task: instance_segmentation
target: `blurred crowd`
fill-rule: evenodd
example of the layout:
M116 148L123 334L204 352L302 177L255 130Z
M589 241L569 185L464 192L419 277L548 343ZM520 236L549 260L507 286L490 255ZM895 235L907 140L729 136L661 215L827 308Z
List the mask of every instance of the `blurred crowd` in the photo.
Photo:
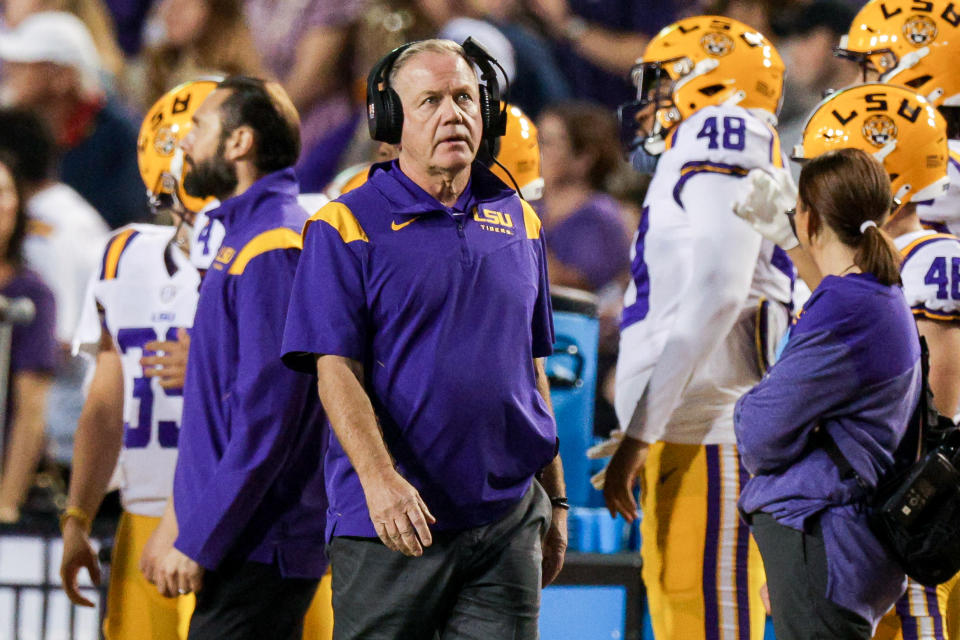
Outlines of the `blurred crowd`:
M28 266L39 273L55 296L59 369L47 401L48 451L65 464L71 455L71 437L82 403L82 367L70 354L69 346L86 278L94 268L110 229L148 218L148 205L136 164L137 127L148 107L175 84L204 75L250 74L280 80L301 114L303 150L297 168L303 192L321 192L343 168L377 159L377 149L366 132L364 91L367 71L378 58L405 41L431 37L478 40L501 63L510 83L509 99L537 122L543 157L544 197L537 205L546 230L552 283L587 290L599 295L602 320L601 381L609 377L616 359L618 312L629 275L630 238L638 222L645 183L624 161L618 140L616 106L634 97L628 73L653 33L686 15L718 14L736 18L770 36L786 59L788 72L780 129L786 150L798 140L805 116L827 88L848 85L858 75L855 64L833 63L831 51L862 2L851 0L25 0L5 0L0 29L0 151L20 180L22 203L29 217L23 253ZM595 430L602 436L617 426L609 401L613 392L602 387ZM59 238L43 237L55 227Z

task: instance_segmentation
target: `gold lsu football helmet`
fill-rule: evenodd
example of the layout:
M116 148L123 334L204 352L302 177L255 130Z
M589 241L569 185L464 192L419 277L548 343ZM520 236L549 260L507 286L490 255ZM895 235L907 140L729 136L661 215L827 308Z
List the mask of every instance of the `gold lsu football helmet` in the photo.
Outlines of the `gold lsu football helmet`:
M864 71L865 79L868 71L875 71L882 82L906 86L921 94L936 107L945 106L960 106L960 75L955 70L960 53L960 4L944 0L871 0L859 12L854 19L847 35L843 36L835 53L860 63Z
M520 196L529 201L538 200L542 197L544 183L541 172L541 158L538 139L538 130L530 118L518 106L506 105L507 122L505 135L498 139L499 147L496 156L496 162L490 166L491 171L509 186L514 185L507 173L509 171L520 190Z
M624 141L636 148L641 142L650 154L662 153L667 132L699 109L728 102L747 108L761 108L776 116L781 103L785 65L772 43L758 31L736 20L719 16L698 16L681 20L664 28L651 41L631 72L631 79L637 90L637 101L621 107L620 116ZM651 132L637 131L638 115L651 104L655 105L655 114ZM633 133L626 131L632 121Z
M932 199L943 194L949 183L947 175L948 157L946 121L936 108L921 95L907 88L877 83L871 83L847 88L832 94L818 105L805 124L801 143L794 148L793 160L803 161L835 149L856 148L867 152L880 161L889 175L894 198L898 207L908 203Z
M151 208L154 212L171 209L179 213L200 211L210 200L193 197L185 193L182 186L187 169L180 143L192 126L191 118L200 105L219 83L220 78L208 77L184 83L172 89L156 101L145 117L140 129L137 146L139 171L146 188Z

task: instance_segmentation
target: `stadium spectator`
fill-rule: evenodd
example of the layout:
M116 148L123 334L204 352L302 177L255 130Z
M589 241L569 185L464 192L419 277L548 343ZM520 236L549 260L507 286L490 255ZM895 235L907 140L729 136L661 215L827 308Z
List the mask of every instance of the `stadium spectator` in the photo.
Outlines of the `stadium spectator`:
M118 45L117 36L109 10L101 0L5 0L3 7L4 26L11 29L17 27L25 18L34 13L55 11L72 13L80 19L89 30L100 57L103 69L113 79L122 81L125 68L123 53Z
M796 234L824 277L805 306L780 357L760 383L738 401L735 417L737 440L744 466L753 474L741 491L740 509L747 517L763 558L777 639L785 640L816 637L869 638L877 622L903 592L905 574L869 529L857 479L843 478L824 445L830 437L863 480L872 484L892 465L893 455L919 398L921 378L919 348L914 320L900 287L899 256L888 237L877 228L888 216L892 199L889 178L879 162L858 149L829 151L807 162L801 172L795 220Z
M185 192L195 197L216 197L222 204L207 215L222 222L226 234L211 268L206 271L193 324L173 496L179 534L155 578L164 596L193 591L198 594L188 637L195 639L299 639L304 617L327 565L323 544L326 506L322 462L327 434L315 392L315 377L288 371L280 360L281 337L295 269L300 253L300 230L308 215L296 202L298 187L292 167L300 150L298 113L279 84L236 75L221 82L194 114L194 125L181 144L190 172L184 177Z
M606 286L626 277L629 266L629 236L624 215L618 202L606 192L611 177L621 166L616 119L601 106L585 103L571 102L552 105L544 111L538 121L544 182L544 209L542 213L545 238L548 249L549 270L551 283L598 292Z
M117 104L102 88L100 59L89 30L76 16L63 12L41 12L28 15L15 29L0 34L0 57L3 61L3 92L9 103L36 111L46 123L62 153L59 171L60 178L80 193L113 228L147 216L147 202L136 164L136 130Z
M57 362L55 327L55 305L53 295L36 274L26 268L22 250L28 223L21 183L15 175L15 164L5 153L0 156L0 295L5 301L26 296L33 304L36 313L29 323L14 326L12 333L4 424L0 425L2 442L2 475L0 479L0 523L16 522L43 452L46 397Z
M303 192L320 192L336 174L340 161L362 116L351 94L353 75L352 49L357 44L350 35L363 15L368 0L245 0L248 24L253 25L254 41L268 72L280 80L302 116L301 134L303 149L297 169Z
M261 75L261 62L243 12L243 0L162 0L156 12L162 27L163 39L147 47L143 53L146 75L146 94L142 102L149 105L170 89L185 81L205 75Z
M82 359L70 356L70 343L79 319L86 279L99 267L101 249L108 238L108 229L96 211L72 188L56 180L53 170L55 146L41 119L30 112L15 108L2 108L0 112L0 150L9 155L21 179L24 206L28 217L27 235L24 241L23 252L26 263L53 292L56 303L55 335L59 345L56 374L48 399L48 434L53 457L65 464L72 456L73 433L83 403L82 382L86 368Z
M301 371L318 371L320 396L335 434L326 460L331 507L327 533L333 566L335 639L356 638L536 638L541 582L548 585L560 570L566 543L566 503L543 359L552 352L553 336L542 234L536 213L475 159L482 130L477 78L462 48L449 41L427 39L393 53L376 65L368 91L376 120L370 127L374 139L400 143L398 160L374 166L367 182L321 209L304 228L304 248L294 284L283 347L285 363ZM384 99L401 118L384 119ZM543 486L532 479L543 469Z
M575 97L596 101L613 108L631 99L635 92L627 81L628 74L637 57L643 53L650 36L674 20L687 3L664 0L623 0L611 2L596 2L592 0L526 0L526 6L540 21L545 32L552 41L555 58L566 75Z

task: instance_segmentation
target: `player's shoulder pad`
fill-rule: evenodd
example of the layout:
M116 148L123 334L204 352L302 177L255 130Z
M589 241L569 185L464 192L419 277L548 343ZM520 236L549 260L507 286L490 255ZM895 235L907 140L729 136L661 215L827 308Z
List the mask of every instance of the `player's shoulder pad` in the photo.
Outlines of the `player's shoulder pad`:
M773 118L766 112L728 105L715 105L701 109L679 124L667 138L667 152L682 166L693 163L698 164L702 167L716 167L719 173L745 174L755 168L783 167L784 163L779 136L773 124Z
M261 232L250 240L238 251L227 272L231 275L241 275L251 260L266 253L277 250L294 249L302 249L301 234L288 227L278 227Z
M309 227L316 222L324 223L336 230L345 244L357 241L369 242L369 238L348 203L343 200L351 195L347 194L326 204L308 219L303 228L304 237Z
M121 260L128 253L128 249L135 244L144 240L157 240L164 245L168 242L175 232L175 227L164 225L140 224L131 224L123 227L114 232L108 240L104 249L99 272L99 279L104 281L116 279L119 273Z

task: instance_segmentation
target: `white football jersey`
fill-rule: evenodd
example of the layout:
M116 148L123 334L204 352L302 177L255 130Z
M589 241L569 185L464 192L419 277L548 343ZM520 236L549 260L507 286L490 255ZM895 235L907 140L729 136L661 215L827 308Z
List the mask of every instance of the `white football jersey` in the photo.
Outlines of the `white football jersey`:
M787 254L755 232L731 211L741 179L753 168L784 172L785 160L770 113L724 105L704 108L675 127L660 158L644 203L642 220L631 251L632 279L625 295L617 373L615 406L621 427L639 440L702 444L734 443L733 406L737 399L758 381L788 321L794 271Z
M916 317L948 321L960 321L960 239L952 235L937 233L933 231L919 231L898 236L894 241L902 256L901 273L904 294Z
M190 260L198 270L203 271L208 269L217 255L225 234L225 230L221 222L207 216L206 212L219 206L219 202L214 201L195 216L191 245ZM320 193L298 194L298 203L311 215L317 211L331 200L325 195Z
M74 341L74 350L98 351L102 327L107 330L121 359L124 382L124 440L119 465L121 497L125 509L136 514L157 517L162 515L166 501L171 493L183 403L182 390L164 390L157 379L145 378L139 361L142 356L153 354L144 348L150 341L177 340L177 329L192 327L198 296L199 274L186 255L170 243L175 231L174 227L134 224L118 230L107 245L99 269L90 280L79 325Z
M927 204L918 204L917 213L921 220L940 231L960 235L960 140L949 140L948 175L950 182L948 190L940 197Z

